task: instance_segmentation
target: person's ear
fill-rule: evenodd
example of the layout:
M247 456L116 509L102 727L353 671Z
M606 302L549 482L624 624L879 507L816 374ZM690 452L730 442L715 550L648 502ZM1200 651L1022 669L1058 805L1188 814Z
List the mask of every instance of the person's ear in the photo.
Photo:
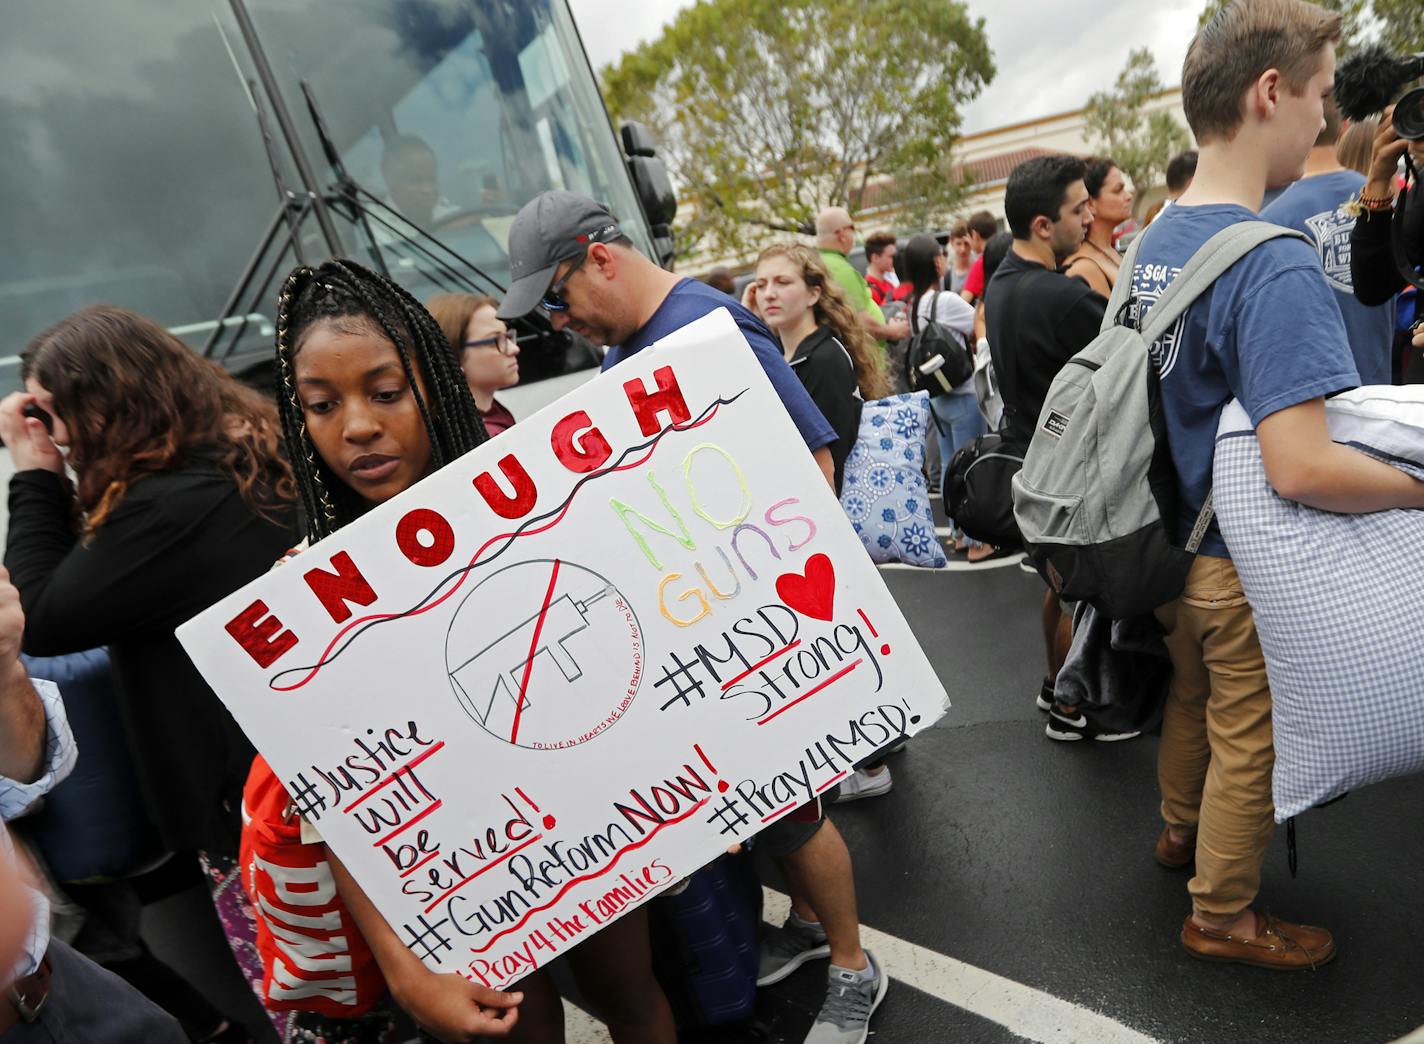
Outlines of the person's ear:
M1038 215L1032 219L1030 227L1031 231L1035 237L1046 240L1052 238L1053 223L1051 219L1045 215Z
M601 243L594 243L589 248L589 260L596 268L603 278L610 280L616 277L618 260L616 253L609 245Z
M1272 114L1279 102L1281 92L1285 89L1280 71L1273 68L1266 71L1253 83L1248 103L1260 117L1264 118Z

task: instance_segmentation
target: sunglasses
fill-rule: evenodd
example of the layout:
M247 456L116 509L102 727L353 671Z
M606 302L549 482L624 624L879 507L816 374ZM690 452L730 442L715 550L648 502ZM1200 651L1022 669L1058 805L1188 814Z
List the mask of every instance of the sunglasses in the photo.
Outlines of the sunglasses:
M578 241L584 244L584 248L567 272L546 290L541 301L543 308L550 312L561 312L569 309L569 304L562 294L566 285L587 259L589 246L594 243L608 243L623 235L618 224L610 224L592 232L576 237Z
M589 255L585 250L563 276L552 284L545 292L542 299L542 305L549 312L561 312L568 309L569 305L562 295L562 291L570 279L580 268Z
M468 349L494 347L503 355L508 355L512 354L511 348L516 342L515 338L509 335L506 330L491 336L473 340L467 340L463 342L463 348Z

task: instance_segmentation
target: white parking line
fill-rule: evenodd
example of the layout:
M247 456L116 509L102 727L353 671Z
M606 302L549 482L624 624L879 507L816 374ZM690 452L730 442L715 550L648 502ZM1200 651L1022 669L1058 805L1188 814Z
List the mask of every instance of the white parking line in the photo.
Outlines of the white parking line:
M907 985L998 1024L1023 1038L1043 1044L1156 1044L1155 1040L1100 1014L1025 985L862 925L860 931L863 945L872 950L884 964L894 983ZM783 922L790 908L789 897L764 887L764 918L775 925Z
M862 925L860 931L863 944L877 954L895 983L907 985L951 1005L999 1024L1018 1036L1042 1044L1158 1044L1155 1040L1096 1012L1006 978ZM586 1013L565 1000L566 1044L612 1044L606 1028ZM772 924L782 924L790 909L788 896L764 887L764 918Z
M565 999L563 1003L565 1018L565 1044L612 1044L612 1039L604 1025L582 1010Z
M878 568L882 570L913 570L930 573L985 570L1001 568L1017 565L1025 559L1022 551L1007 556L975 563L971 563L966 560L951 559L945 566L937 570L900 562L880 564Z

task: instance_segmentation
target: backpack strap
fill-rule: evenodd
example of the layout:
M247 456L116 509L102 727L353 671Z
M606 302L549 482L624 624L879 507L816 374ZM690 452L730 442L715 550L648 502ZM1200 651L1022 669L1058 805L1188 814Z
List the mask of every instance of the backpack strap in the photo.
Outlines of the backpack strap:
M1252 250L1264 243L1277 237L1293 237L1309 242L1303 234L1284 227L1261 221L1245 221L1231 225L1212 236L1192 257L1151 309L1140 329L1144 341L1150 345L1166 332L1217 279Z
M1117 324L1119 314L1129 302L1132 284L1133 267L1141 244L1146 234L1146 230L1135 236L1121 262L1118 275L1109 298L1099 333L1106 332Z
M1192 257L1149 312L1145 323L1139 326L1144 343L1151 345L1224 273L1253 249L1275 238L1289 236L1308 241L1302 233L1263 221L1246 221L1229 226L1212 236ZM1213 491L1209 488L1184 549L1194 556L1198 551L1214 515ZM1132 264L1135 260L1136 249L1144 237L1140 235L1134 241L1122 267L1128 278L1120 277L1114 289L1114 300L1118 298L1117 289L1131 282ZM1110 306L1105 323L1116 317L1116 310Z

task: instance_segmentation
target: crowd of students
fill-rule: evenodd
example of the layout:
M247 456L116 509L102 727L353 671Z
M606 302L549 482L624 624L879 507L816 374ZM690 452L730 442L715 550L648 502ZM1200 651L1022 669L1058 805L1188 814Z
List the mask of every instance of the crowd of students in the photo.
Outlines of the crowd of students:
M1212 233L1257 216L1267 191L1298 181L1265 212L1318 238L1269 240L1231 270L1154 349L1182 513L1173 522L1183 542L1208 496L1216 422L1227 400L1238 399L1255 422L1269 481L1282 497L1338 513L1424 506L1424 483L1329 439L1322 398L1363 381L1390 380L1395 290L1377 266L1402 143L1380 122L1364 173L1347 178L1330 157L1341 129L1329 106L1340 17L1301 0L1236 0L1196 34L1184 64L1183 107L1200 146L1194 173L1139 236L1133 270L1124 271L1116 234L1131 215L1132 191L1112 161L1040 156L1015 169L1006 187L1007 236L983 213L953 226L947 247L931 236L869 236L864 278L848 263L856 229L848 212L831 207L817 219L818 249L790 243L763 250L743 299L661 268L636 250L606 207L570 192L544 192L521 209L508 235L515 280L503 299L443 294L424 305L395 283L344 259L292 271L277 300L275 402L246 388L151 321L117 307L88 307L37 336L21 355L25 390L0 401L0 431L15 466L0 599L0 811L14 819L72 770L76 756L61 697L42 677L32 681L19 652L59 657L105 646L142 814L163 850L200 867L236 960L260 997L273 934L245 887L243 854L277 845L334 887L332 902L365 982L356 1018L273 1004L272 1021L284 1042L388 1041L404 1012L437 1040L562 1040L562 1003L544 971L503 992L429 971L406 947L310 825L299 823L277 780L183 653L173 629L218 600L516 423L496 394L519 381L519 344L506 325L534 311L606 348L605 370L711 311L729 309L829 485L839 490L863 402L890 392L898 362L884 350L933 320L990 353L1004 407L1002 437L1027 447L1052 377L1099 332L1109 291L1128 278L1139 319ZM1282 969L1316 967L1336 955L1329 930L1265 916L1256 907L1262 857L1272 832L1270 687L1252 613L1219 530L1211 527L1179 598L1157 610L1173 665L1158 757L1163 825L1153 855L1169 868L1194 867L1180 942L1195 957ZM14 881L11 859L0 859L0 958L11 962L9 1003L0 1005L0 1041L249 1041L249 1032L146 950L138 930L141 899L124 881L70 892L103 937L73 948L50 934L47 902ZM891 975L861 943L850 849L816 799L763 830L757 845L779 863L791 892L791 916L764 934L757 983L769 986L811 960L829 959L826 992L807 1044L863 1042ZM673 1014L654 974L646 913L636 909L569 952L579 989L618 1043L675 1041ZM1036 700L1054 740L1118 739L1054 693L1070 617L1051 589L1042 610L1049 669ZM990 424L971 379L933 399L941 463ZM845 780L842 800L883 795L893 783L883 756ZM1340 229L1370 283L1341 287ZM962 534L955 542L974 561L995 552Z

